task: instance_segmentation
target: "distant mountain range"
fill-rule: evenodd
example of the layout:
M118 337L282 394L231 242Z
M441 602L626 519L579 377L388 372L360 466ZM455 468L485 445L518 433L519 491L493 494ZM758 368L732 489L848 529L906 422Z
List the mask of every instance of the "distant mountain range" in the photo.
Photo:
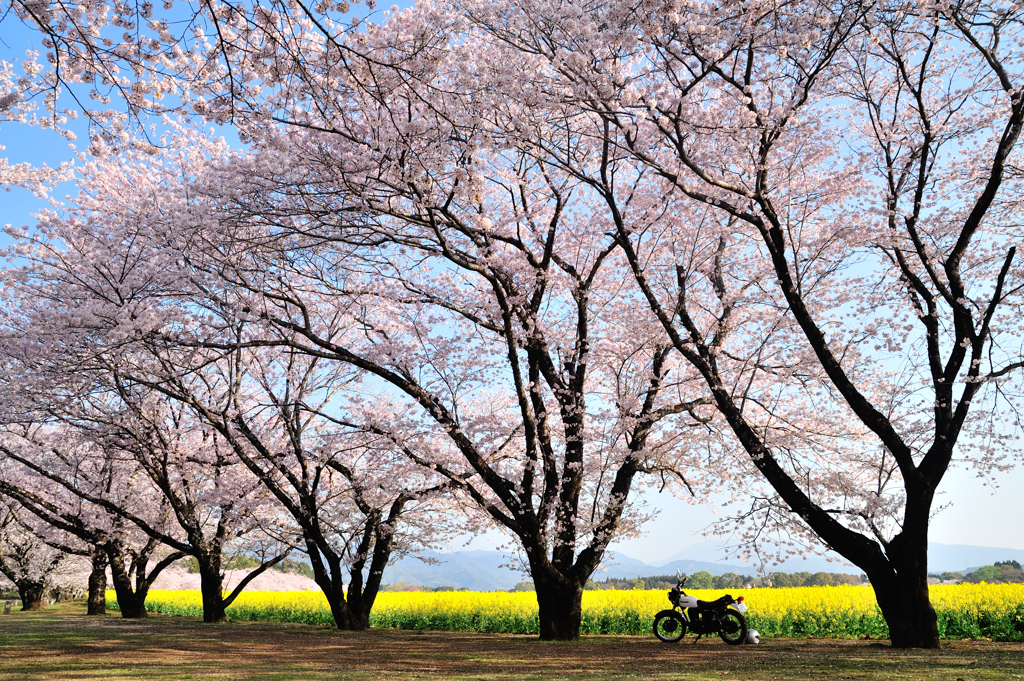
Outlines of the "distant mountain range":
M929 571L934 573L941 572L967 572L998 561L1015 560L1024 564L1024 550L992 547L981 547L965 545L950 545L935 543L929 543Z
M519 582L530 579L517 570L508 567L512 557L499 551L485 550L475 550L446 553L424 552L424 557L437 560L437 564L428 564L416 558L406 557L387 567L383 575L383 581L389 584L402 582L419 586L467 588L474 591L510 590Z
M427 552L424 556L435 560L436 564L428 564L416 558L404 558L387 567L384 574L384 582L391 584L401 582L428 587L449 586L480 591L507 590L530 578L514 567L516 563L512 557L499 551L476 550L445 553ZM631 578L673 574L677 571L690 574L703 570L716 575L730 572L750 576L759 572L753 564L736 561L726 563L717 558L724 554L722 546L709 542L688 547L669 557L666 561L650 564L619 553L608 552L602 565L592 577L596 582L609 578ZM1024 561L1024 550L990 547L929 543L929 572L964 572L1002 560ZM827 572L860 574L860 569L841 561L829 561L827 557L812 556L792 559L768 569L777 572Z

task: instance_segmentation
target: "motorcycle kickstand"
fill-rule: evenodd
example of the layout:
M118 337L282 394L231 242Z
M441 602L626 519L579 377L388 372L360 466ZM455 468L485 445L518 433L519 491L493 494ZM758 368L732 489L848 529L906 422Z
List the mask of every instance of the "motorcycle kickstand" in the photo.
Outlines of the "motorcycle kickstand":
M695 640L694 639L694 644L696 644L704 634L698 634Z

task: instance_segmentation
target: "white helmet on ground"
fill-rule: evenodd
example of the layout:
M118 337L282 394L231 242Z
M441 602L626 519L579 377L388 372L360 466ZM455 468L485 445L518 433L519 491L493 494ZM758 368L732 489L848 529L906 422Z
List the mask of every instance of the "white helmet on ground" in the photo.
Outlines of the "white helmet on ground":
M759 632L755 630L751 629L748 632L747 637L745 643L750 644L759 644L760 642Z

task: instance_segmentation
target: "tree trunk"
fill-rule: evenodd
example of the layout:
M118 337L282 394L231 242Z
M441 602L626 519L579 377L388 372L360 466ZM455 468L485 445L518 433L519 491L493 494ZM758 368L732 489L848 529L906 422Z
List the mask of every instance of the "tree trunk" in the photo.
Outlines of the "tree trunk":
M369 628L369 613L375 599L376 591L363 585L362 573L363 561L357 561L349 570L350 581L345 598L348 622L345 628L351 630L364 630Z
M889 628L892 647L899 648L940 648L940 642L936 614L930 602L926 576L898 574L892 580L886 580L881 584L873 583L875 595Z
M892 647L901 648L940 648L940 642L936 614L930 602L927 578L927 504L913 503L916 499L910 498L908 502L908 510L903 531L891 541L886 550L890 568L883 575L877 576L868 573L880 608L889 628Z
M123 619L139 619L146 618L148 614L145 608L145 602L143 598L139 598L130 587L119 586L119 581L115 578L114 583L118 604Z
M199 568L201 583L201 591L203 603L203 619L205 623L218 623L227 621L225 610L223 594L223 579L218 565L212 564L220 562L199 559Z
M349 568L350 582L346 596L351 630L364 630L369 628L369 616L378 593L383 572L391 555L394 539L394 528L407 500L400 498L393 503L388 519L389 530L382 530L380 516L372 519L374 526L368 528L359 552L364 552L369 548L371 531L375 539L367 579L363 581L363 569L366 564L365 560L356 561Z
M101 549L96 548L91 552L92 568L88 582L88 594L87 615L106 615L106 608L105 592L107 587L106 569L108 562L107 554Z
M147 617L147 613L145 609L145 597L146 593L145 589L139 596L132 587L130 578L125 567L123 555L113 551L107 551L110 564L112 579L117 597L118 604L122 617L126 619L139 619Z
M22 611L28 611L41 610L44 605L45 584L40 582L19 581L17 584L22 604Z
M347 608L346 606L348 623L345 629L358 631L369 629L369 615L373 602L373 598L367 599L365 594L354 591L351 582L346 596Z
M368 628L368 617L365 625L361 622L359 617L354 615L348 604L341 577L343 569L340 560L336 555L332 555L329 560L330 565L325 565L323 560L318 554L312 553L318 549L315 543L309 542L311 561L314 574L314 580L320 587L327 601L338 630L363 630ZM348 590L353 591L351 583Z
M577 640L580 636L582 613L582 603L583 585L573 583L560 575L548 574L538 569L532 569L539 611L540 640Z
M345 592L330 577L322 581L316 580L320 586L327 600L338 629L343 630L361 631L368 628L368 612L365 621L358 613L354 612L347 601Z
M331 609L338 629L350 631L362 631L369 628L369 620L368 613L358 613L353 610L344 599L338 598L331 604Z

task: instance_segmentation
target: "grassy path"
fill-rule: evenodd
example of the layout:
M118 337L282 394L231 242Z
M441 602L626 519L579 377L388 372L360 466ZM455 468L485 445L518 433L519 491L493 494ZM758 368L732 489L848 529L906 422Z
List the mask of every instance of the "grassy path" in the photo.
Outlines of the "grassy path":
M775 639L758 646L727 647L716 639L667 645L650 638L619 636L592 636L573 643L543 643L530 636L468 633L377 630L355 633L308 626L249 622L208 625L189 617L154 616L144 621L125 621L114 615L101 618L86 618L83 604L75 603L32 613L0 614L0 680L173 679L339 679L396 681L402 679L662 679L768 681L867 679L1024 681L1024 644L977 641L948 641L942 651L897 651L873 641Z

